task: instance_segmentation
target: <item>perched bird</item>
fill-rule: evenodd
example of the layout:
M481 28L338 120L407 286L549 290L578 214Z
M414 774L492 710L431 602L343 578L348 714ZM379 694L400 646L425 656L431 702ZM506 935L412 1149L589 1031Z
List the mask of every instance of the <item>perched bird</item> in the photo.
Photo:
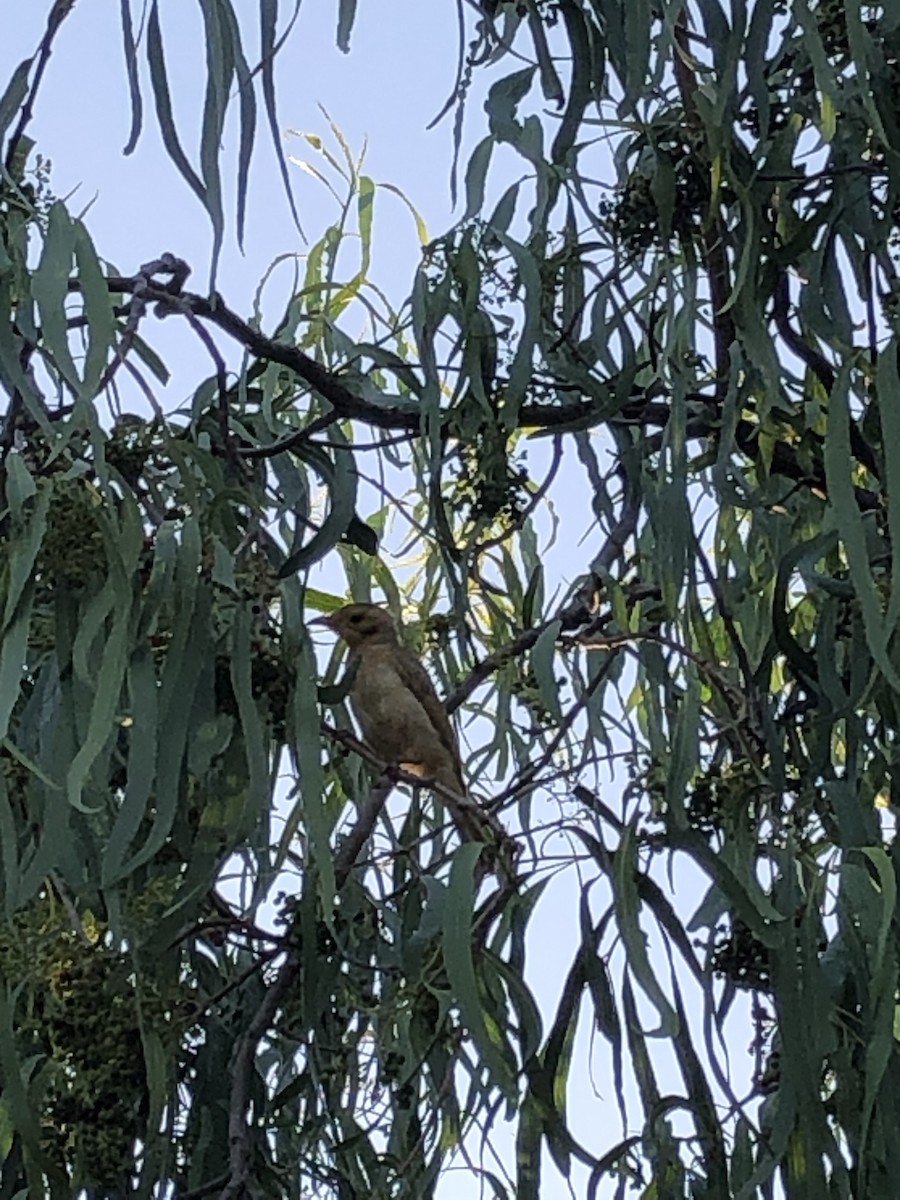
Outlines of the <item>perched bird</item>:
M382 759L439 786L466 802L457 805L449 795L438 793L451 812L463 837L482 837L477 816L466 796L456 735L427 672L411 650L401 644L392 616L379 606L355 602L317 620L339 634L350 650L350 665L354 673L350 694L351 705L368 746Z

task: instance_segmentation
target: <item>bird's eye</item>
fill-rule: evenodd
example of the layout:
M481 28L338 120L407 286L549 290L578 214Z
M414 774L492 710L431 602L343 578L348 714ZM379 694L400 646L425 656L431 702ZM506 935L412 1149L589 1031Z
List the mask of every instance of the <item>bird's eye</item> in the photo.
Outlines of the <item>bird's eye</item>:
M362 620L363 616L361 613L355 613L350 618L350 624L358 624Z

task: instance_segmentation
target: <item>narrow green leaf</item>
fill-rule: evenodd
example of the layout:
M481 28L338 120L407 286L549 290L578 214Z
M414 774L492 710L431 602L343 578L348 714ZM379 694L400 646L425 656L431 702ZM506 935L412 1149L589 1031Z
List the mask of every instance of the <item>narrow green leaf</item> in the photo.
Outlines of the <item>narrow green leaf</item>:
M535 68L527 67L499 80L491 86L485 105L485 110L488 115L491 133L497 141L517 143L521 129L516 116L518 105L529 91L534 74Z
M102 887L111 887L120 877L121 866L145 816L156 776L157 742L159 729L158 688L152 657L147 648L141 648L132 658L128 668L127 682L130 701L129 749L127 764L127 779L122 803L104 849L102 871Z
M885 104L887 121L883 120L878 104L886 98L884 87L876 87L869 67L876 59L871 34L861 15L861 6L850 3L843 7L841 14L846 22L847 35L858 85L858 97L865 109L873 130L881 143L890 147L895 154L897 148L896 141L895 111L892 103ZM817 70L817 83L823 96L827 96L833 105L842 111L844 106L841 88L833 70L828 76ZM819 42L818 28L814 41ZM888 123L894 138L886 127Z
M542 1037L542 1017L536 1001L522 976L521 963L507 962L497 954L486 952L486 963L498 980L503 982L508 1002L516 1016L515 1026L519 1045L519 1057L524 1064L536 1061Z
M633 823L625 829L620 845L614 855L614 873L612 879L616 901L616 915L625 948L628 967L659 1014L661 1025L649 1036L671 1038L676 1035L679 1027L677 1014L658 983L655 970L650 962L647 945L647 936L641 928L639 920L640 903L636 875L638 869L637 846Z
M379 540L376 531L354 514L342 538L342 542L356 547L368 555L374 557L378 551Z
M274 64L277 52L290 33L299 14L301 0L295 0L294 11L280 40L276 39L278 11L278 0L260 0L260 54L263 97L271 135L276 154L285 194L288 200L295 226L305 240L293 193L283 141L278 119L274 77Z
M20 62L13 72L0 100L0 139L2 139L24 101L28 91L28 80L33 58L29 58Z
M31 292L39 311L42 339L47 351L62 375L76 391L80 390L80 381L70 349L65 310L75 242L75 227L62 202L57 200L50 209L44 243L38 264L31 277Z
M521 184L517 182L509 186L501 197L488 221L489 228L494 231L500 233L507 232L514 219Z
M886 632L881 613L881 604L875 586L868 554L866 527L856 501L851 471L852 457L850 442L849 381L849 366L845 366L839 374L831 393L824 449L824 461L829 501L843 544L853 582L859 597L867 643L878 668L895 691L900 692L900 678L888 655Z
M17 1131L24 1143L25 1159L30 1194L37 1196L45 1194L44 1177L48 1179L55 1195L63 1195L67 1190L58 1170L46 1159L41 1144L41 1131L35 1107L30 1098L26 1076L16 1048L13 1017L16 997L4 986L0 991L0 1068L2 1072L4 1101Z
M211 258L210 291L214 290L216 272L224 234L224 217L219 159L226 115L229 91L235 71L231 32L238 27L232 11L230 22L224 14L231 9L230 0L199 0L204 22L207 79L203 111L200 152L200 162L205 192L205 202L212 226L213 242Z
M110 352L115 343L116 329L112 303L104 274L90 238L82 222L76 221L74 227L74 248L78 279L84 304L84 313L87 320L88 347L84 365L81 395L88 400L93 399L108 361Z
M666 803L677 825L683 827L687 822L684 799L688 792L688 786L699 759L699 733L701 721L701 708L697 672L693 664L688 663L685 668L685 683L683 695L674 717L674 728L671 735L671 753L665 787Z
M52 442L54 434L43 400L37 393L30 379L23 370L22 362L26 356L26 338L17 328L22 319L22 306L18 305L13 308L9 286L0 286L0 365L6 377L16 389L23 400L26 411L45 436Z
M348 446L335 446L332 458L317 448L307 444L296 448L297 455L312 466L327 484L329 491L329 510L322 524L305 545L290 554L279 570L279 578L285 578L311 565L322 557L337 544L346 533L355 515L357 478L353 456ZM340 435L335 432L333 436L336 440Z
M531 662L542 703L553 716L556 721L562 720L562 711L559 694L559 685L555 676L557 644L561 629L561 621L552 621L540 635L531 652Z
M495 231L498 238L511 255L515 263L524 293L523 302L523 320L509 374L501 415L504 427L508 429L514 428L518 422L519 408L525 397L533 375L533 357L538 338L541 315L540 297L541 293L540 275L533 255L529 250L503 233Z
M137 41L134 35L130 0L120 0L120 9L124 52L131 105L132 120L130 132L122 154L128 156L134 151L142 128L143 113L137 54Z
M13 523L7 560L8 579L2 626L6 628L15 615L24 591L33 580L34 568L46 530L47 516L51 495L50 488L44 485L37 494L34 483L19 453L11 453L7 458L7 498Z
M243 750L246 756L249 780L243 799L244 811L238 819L233 833L237 836L241 830L250 830L256 823L256 819L265 812L269 801L268 757L265 731L253 693L252 671L253 651L251 641L251 615L246 606L241 606L236 615L233 634L233 647L230 667L231 679L237 701L241 726Z
M750 1177L753 1170L754 1163L752 1130L749 1121L741 1114L736 1124L730 1163L731 1173L731 1186L733 1190L745 1184Z
M0 742L8 754L18 762L31 774L41 781L49 789L61 791L61 787L26 754L6 736Z
M6 737L12 713L20 694L26 660L33 590L29 589L19 606L16 617L5 629L0 640L0 738Z
M622 983L623 1024L630 1053L630 1065L638 1085L645 1118L645 1125L649 1125L660 1104L660 1093L643 1029L643 1025L638 1015L630 973L626 970Z
M113 731L121 699L121 693L127 662L127 644L130 609L128 601L109 579L106 585L114 604L115 614L109 634L105 641L100 669L94 685L94 699L85 737L67 773L66 786L68 801L75 808L85 811L81 798L85 781L91 768Z
M148 1096L147 1128L155 1130L164 1128L163 1119L166 1106L170 1102L171 1088L169 1073L171 1060L168 1050L158 1032L144 1020L143 1006L139 1004L138 1008L141 1039ZM148 1197L155 1189L155 1182L165 1173L165 1160L171 1149L163 1138L149 1138L145 1150L148 1160L143 1164L143 1175L154 1181L147 1188Z
M898 373L898 342L893 338L878 354L876 373L879 418L883 434L882 442L884 455L888 526L890 532L891 566L891 579L900 579L900 377ZM884 628L888 637L892 637L900 620L900 588L891 587Z
M363 279L368 276L371 261L372 243L372 233L374 210L375 185L371 178L366 175L360 175L357 182L357 199L356 203L357 211L358 232L360 243L360 261L359 274Z
M493 1022L489 1031L473 958L472 923L475 901L474 871L482 848L478 843L466 843L458 848L453 858L446 902L443 941L444 960L453 997L459 1007L461 1018L477 1046L491 1074L491 1083L513 1103L516 1095L515 1057L502 1029Z
M567 6L561 9L572 57L572 64L565 110L552 146L550 157L555 166L565 167L578 137L586 109L592 98L592 93L601 86L602 64L593 52L591 29L578 6Z
M541 1107L532 1097L527 1096L521 1106L518 1116L516 1139L516 1174L515 1195L518 1200L539 1200L541 1184L541 1143L543 1131L543 1123L541 1119Z
M11 916L18 905L20 866L19 868L18 838L13 811L9 798L5 773L0 771L0 864L2 864L3 898L2 911L5 917Z
M895 917L897 900L897 883L893 863L887 853L881 847L861 847L859 852L867 858L877 873L878 878L881 915L872 957L873 974L881 971L891 925Z
M174 607L171 622L172 636L167 650L158 692L159 730L157 742L157 773L153 825L143 845L121 869L122 876L130 874L157 853L170 833L182 792L183 766L197 687L205 664L209 635L209 596L206 587L201 591L199 581L202 543L197 518L189 515L183 522L173 581L167 600Z
M170 158L184 179L203 205L207 208L207 198L203 184L186 157L180 142L174 122L159 16L158 0L153 0L147 23L147 56L156 107L163 143Z
M650 35L653 23L647 0L631 0L627 4L620 6L624 14L625 74L622 82L625 100L622 107L630 112L637 106L648 82L647 76L650 69L651 40ZM604 0L603 9L607 13L611 6L610 0Z
M382 190L390 192L398 197L404 204L410 212L415 223L418 240L422 247L428 245L431 240L426 222L418 210L402 189L389 182L382 182L377 185Z
M242 250L244 245L246 210L246 201L250 167L256 132L256 98L252 74L241 43L240 30L232 5L222 7L220 14L229 40L238 90L240 121L240 134L238 156L236 226L238 245Z
M667 241L672 236L673 220L676 201L676 181L674 168L669 155L659 152L654 163L651 179L651 192L655 206L662 238Z
M302 615L303 593L293 580L284 585L285 629L296 657L295 682L290 701L291 740L299 777L299 799L289 818L275 858L275 870L279 869L287 858L295 832L302 822L309 839L309 856L318 873L320 893L324 911L331 911L336 886L331 838L334 816L326 809L325 778L322 762L322 743L315 681L318 675L315 658Z
M350 37L356 14L357 0L339 0L337 32L336 39L338 48L345 53L349 53L350 45Z
M671 1042L685 1083L685 1092L697 1123L704 1161L706 1178L710 1181L713 1191L723 1195L727 1192L726 1152L721 1128L713 1096L702 1064L694 1048L689 1023L676 973L672 971L672 983L679 1022L679 1030Z
M495 140L492 136L487 136L477 145L468 162L465 181L466 205L463 221L471 220L480 214L484 199L485 182Z

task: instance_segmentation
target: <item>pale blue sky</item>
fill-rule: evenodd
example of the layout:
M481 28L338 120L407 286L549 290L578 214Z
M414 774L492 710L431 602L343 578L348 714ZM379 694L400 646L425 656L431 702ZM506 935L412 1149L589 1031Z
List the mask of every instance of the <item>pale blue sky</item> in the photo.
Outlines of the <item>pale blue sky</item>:
M355 149L369 136L368 172L407 191L435 231L449 222L448 160L449 121L428 135L424 127L441 108L452 86L455 55L446 44L456 36L452 4L398 0L382 3L361 4L349 56L337 51L334 34L335 0L306 0L277 72L281 125L325 134L327 124L316 106L323 103ZM149 95L145 98L144 132L135 152L128 159L120 155L130 129L130 108L125 84L117 5L78 3L58 35L31 129L42 153L53 160L53 187L62 196L78 186L74 209L95 198L89 223L101 251L125 271L165 248L190 260L195 268L199 289L211 243L207 217L186 184L178 179L162 148ZM250 187L245 255L242 259L232 239L225 242L219 286L237 308L248 302L265 265L278 254L302 247L283 196L268 133L262 115ZM197 6L183 0L161 4L168 71L183 144L196 164L197 128L203 89L203 37ZM4 81L15 63L34 52L49 5L34 1L5 16L0 68ZM307 234L313 239L333 214L320 186L294 172L299 211ZM395 247L380 246L378 268L389 287L401 288L415 265L415 239L403 236ZM227 204L233 207L227 164L223 168ZM253 30L256 5L247 5L247 30ZM230 125L230 152L236 144L236 124Z

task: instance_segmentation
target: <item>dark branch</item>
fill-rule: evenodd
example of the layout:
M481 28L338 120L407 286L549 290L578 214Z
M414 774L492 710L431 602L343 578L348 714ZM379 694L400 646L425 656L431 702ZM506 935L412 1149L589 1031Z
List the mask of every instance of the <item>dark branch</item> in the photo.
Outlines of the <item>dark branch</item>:
M379 429L402 431L413 437L420 431L419 407L406 401L375 403L356 394L343 379L294 346L269 338L229 309L217 294L211 299L181 290L190 270L184 262L168 254L143 266L136 277L109 277L106 282L111 292L140 293L146 303L154 303L159 317L178 312L214 324L260 361L283 364L327 401L340 418L356 420ZM602 422L664 428L672 414L668 404L639 395L613 414L607 402L592 398L571 404L525 404L519 411L520 428L561 432L570 429L587 429ZM774 314L776 325L787 345L808 365L829 391L835 374L825 359L792 329L788 321L784 290L777 293ZM812 471L802 465L789 445L780 441L774 448L771 471L826 494L824 471ZM719 423L710 398L698 393L688 398L703 408L688 421L687 436L700 439L719 437ZM269 447L256 447L239 450L241 457L268 457L309 439L308 427ZM743 419L735 429L735 444L752 462L757 456L758 427ZM851 445L855 456L875 477L879 477L878 461L857 428L851 425ZM718 329L717 346L722 355L733 339L730 319ZM717 354L716 398L727 385L728 356L720 362ZM879 503L876 494L857 488L857 500L862 510L870 510ZM521 637L533 636L533 640L520 646L519 653L529 648L545 626ZM451 434L453 416L447 413L444 423L444 434ZM160 273L171 276L167 284L152 278ZM80 290L79 280L70 280L70 289Z
M11 135L7 147L4 164L7 172L17 181L16 159L23 139L33 116L37 95L48 63L52 53L54 40L63 22L74 6L74 0L56 0L48 16L47 24L36 54L37 62L31 86L21 108L18 122Z

